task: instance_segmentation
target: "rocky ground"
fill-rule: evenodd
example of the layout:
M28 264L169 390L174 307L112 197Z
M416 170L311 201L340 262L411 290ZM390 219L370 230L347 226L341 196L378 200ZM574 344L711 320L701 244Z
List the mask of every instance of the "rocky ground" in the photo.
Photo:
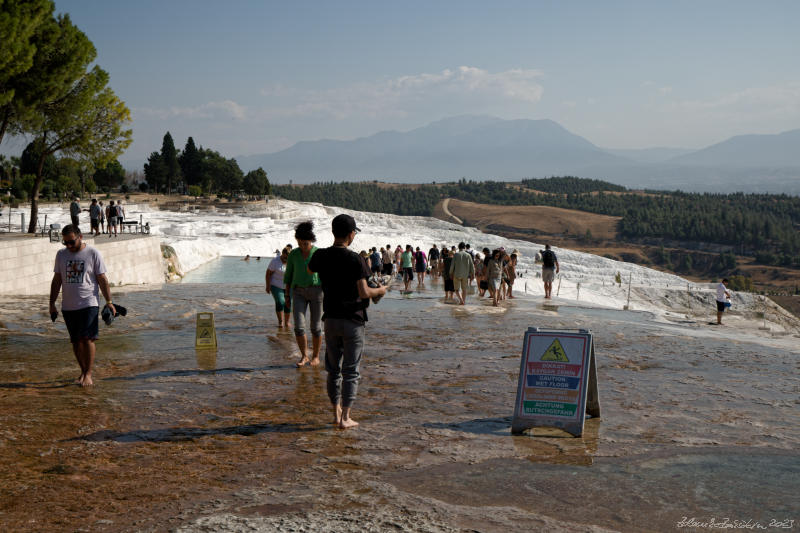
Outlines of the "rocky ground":
M0 472L0 522L6 531L428 531L706 531L683 520L735 519L763 524L800 518L796 495L799 488L798 345L794 337L758 337L756 328L710 327L703 321L663 322L646 315L584 309L559 300L545 306L539 299L516 299L496 309L473 298L465 308L441 301L439 286L405 297L392 293L371 310L359 397L354 414L361 427L343 432L331 426L324 370L293 367L298 356L291 331L277 330L271 303L260 287L243 285L168 285L162 290L114 295L131 313L109 328L101 324L95 387L87 391L70 384L78 374L62 323L50 324L40 298L3 299L0 308ZM592 329L596 346L602 417L587 421L582 439L541 428L524 437L510 435L523 333L529 326ZM194 319L197 311L214 311L220 345L217 351L194 350Z

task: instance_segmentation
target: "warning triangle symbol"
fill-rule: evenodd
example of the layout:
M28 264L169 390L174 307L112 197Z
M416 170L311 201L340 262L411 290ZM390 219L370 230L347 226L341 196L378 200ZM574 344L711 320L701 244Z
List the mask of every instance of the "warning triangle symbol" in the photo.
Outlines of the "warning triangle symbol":
M559 340L555 338L549 347L544 353L540 359L542 361L547 361L570 362Z

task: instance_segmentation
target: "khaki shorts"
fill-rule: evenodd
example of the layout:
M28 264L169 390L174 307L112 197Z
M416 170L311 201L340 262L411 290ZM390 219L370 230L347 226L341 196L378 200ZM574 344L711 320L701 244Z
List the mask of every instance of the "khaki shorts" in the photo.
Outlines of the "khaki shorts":
M543 268L542 271L542 278L545 283L551 283L554 281L555 277L555 269L549 268Z
M454 286L456 291L460 290L465 292L466 293L468 285L468 278L454 278Z

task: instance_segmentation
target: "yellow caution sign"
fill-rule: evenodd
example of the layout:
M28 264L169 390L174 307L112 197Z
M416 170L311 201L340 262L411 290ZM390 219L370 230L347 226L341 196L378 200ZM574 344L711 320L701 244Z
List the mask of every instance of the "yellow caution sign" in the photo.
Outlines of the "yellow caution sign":
M558 338L555 338L548 348L541 357L540 361L546 361L569 362L569 360L566 355L565 351Z
M207 312L197 313L196 324L196 348L217 348L217 340L214 322L214 317L213 313Z

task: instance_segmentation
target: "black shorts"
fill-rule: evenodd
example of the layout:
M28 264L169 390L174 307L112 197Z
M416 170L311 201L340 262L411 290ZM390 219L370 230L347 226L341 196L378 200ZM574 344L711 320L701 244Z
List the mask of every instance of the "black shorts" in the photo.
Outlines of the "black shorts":
M483 290L488 290L488 282L485 280L481 280L479 283L479 288Z
M454 281L451 277L450 279L445 279L444 282L444 291L447 292L455 292Z
M716 301L717 307L717 311L720 312L724 312L726 309L726 302L724 302Z
M61 310L70 336L71 343L75 343L82 339L96 340L98 337L98 318L99 306L93 306L85 308L71 311Z
M391 275L393 270L393 267L392 263L384 263L383 266L383 275Z
M403 268L403 273L404 279L413 280L414 278L413 269L410 267L407 267Z
M99 229L99 219L93 219L95 218L91 219L90 220L90 225L91 229Z

